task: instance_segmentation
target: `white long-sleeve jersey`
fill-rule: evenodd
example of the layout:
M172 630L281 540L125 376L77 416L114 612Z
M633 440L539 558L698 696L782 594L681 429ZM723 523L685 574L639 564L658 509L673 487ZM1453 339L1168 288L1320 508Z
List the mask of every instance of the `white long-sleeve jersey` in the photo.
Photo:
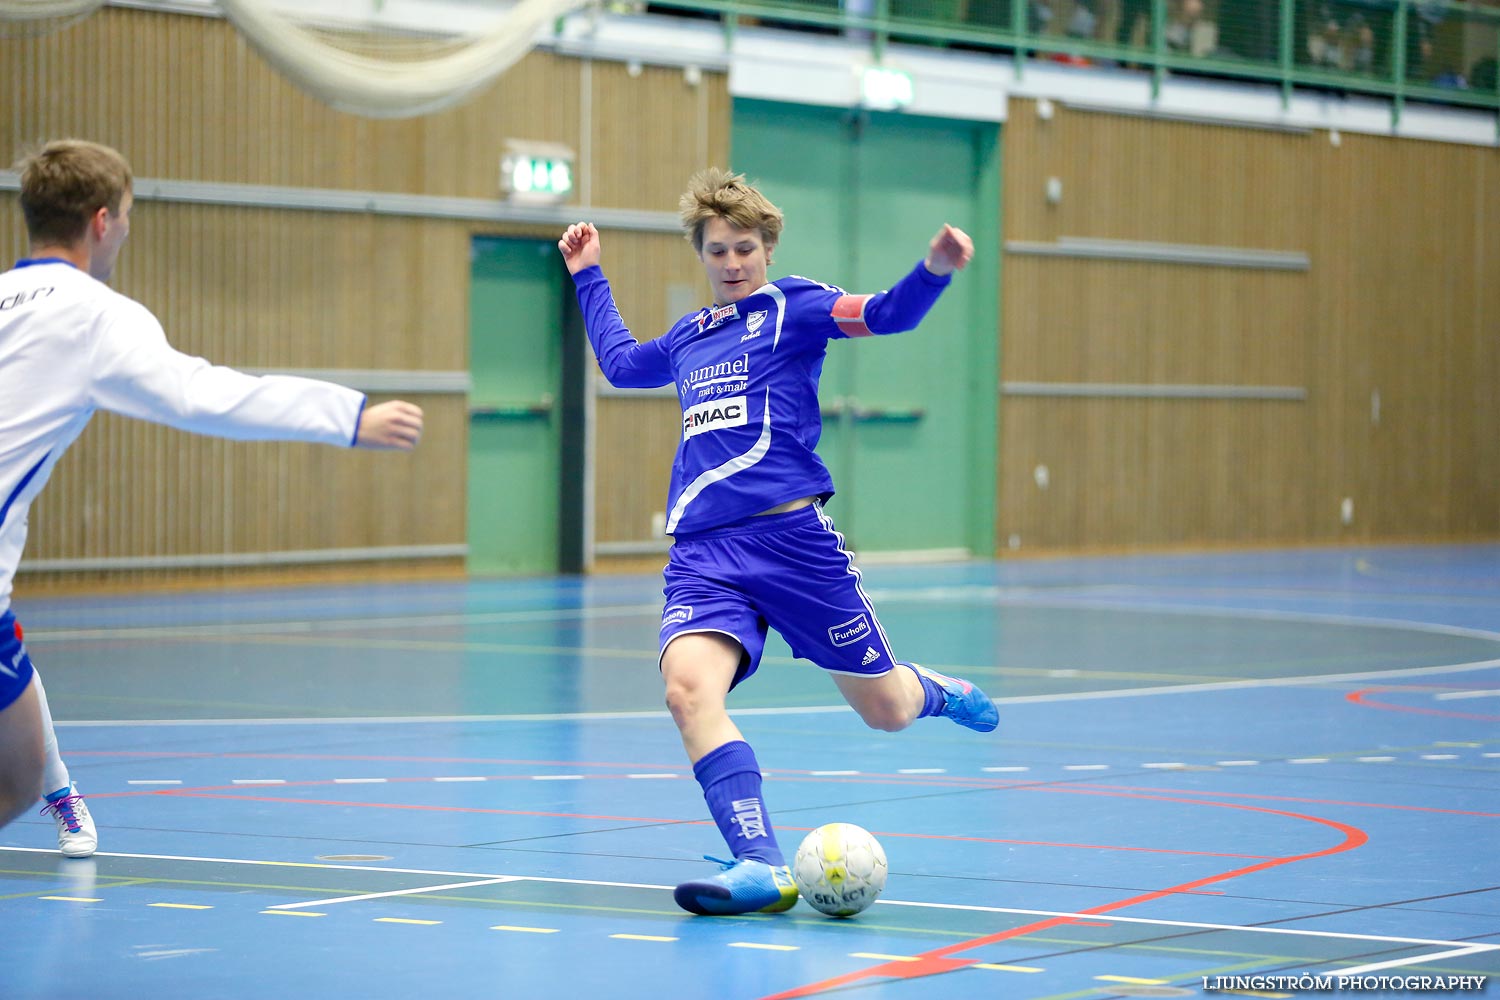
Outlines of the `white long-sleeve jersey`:
M202 434L242 440L290 440L352 446L365 399L362 393L335 384L289 376L250 376L173 350L151 311L60 259L24 261L0 276L0 614L9 608L12 583L26 540L28 510L66 448L78 437L96 410L101 409Z

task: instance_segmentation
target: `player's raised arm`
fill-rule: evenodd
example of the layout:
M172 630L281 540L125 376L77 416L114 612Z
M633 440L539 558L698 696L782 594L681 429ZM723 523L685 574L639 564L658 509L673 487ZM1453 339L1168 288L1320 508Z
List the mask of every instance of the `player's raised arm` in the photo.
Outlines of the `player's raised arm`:
M620 316L607 280L599 271L583 273L599 264L601 253L600 237L597 228L586 222L579 222L569 226L557 244L575 284L575 290L584 320L585 329L603 374L613 386L625 388L653 388L672 383L673 377L663 338L641 343L632 335Z
M394 400L368 407L361 413L354 442L354 447L378 450L393 450L412 451L419 442L423 428L423 411L416 405L400 400Z
M558 245L570 274L576 274L581 270L600 264L601 246L598 230L591 223L579 222L569 226L559 241Z
M951 281L953 273L967 265L973 256L973 241L963 230L945 223L930 241L926 257L905 276L887 290L871 295L845 294L834 304L832 316L842 336L882 335L910 331L917 327Z
M928 254L923 263L932 274L940 276L948 275L965 267L973 255L973 240L962 230L945 223L930 242Z

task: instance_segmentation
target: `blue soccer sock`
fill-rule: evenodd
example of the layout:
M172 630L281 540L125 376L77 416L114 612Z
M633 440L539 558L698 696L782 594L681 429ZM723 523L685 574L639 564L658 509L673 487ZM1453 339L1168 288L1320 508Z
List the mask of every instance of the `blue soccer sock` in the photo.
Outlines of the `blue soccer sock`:
M940 716L946 703L946 696L942 688L936 681L919 670L911 663L901 661L901 665L911 669L918 679L922 686L924 694L924 703L917 718Z
M760 769L752 748L741 739L722 745L707 753L694 764L694 774L703 789L705 799L720 831L735 858L749 858L780 867L785 862L773 831L761 792L762 780Z

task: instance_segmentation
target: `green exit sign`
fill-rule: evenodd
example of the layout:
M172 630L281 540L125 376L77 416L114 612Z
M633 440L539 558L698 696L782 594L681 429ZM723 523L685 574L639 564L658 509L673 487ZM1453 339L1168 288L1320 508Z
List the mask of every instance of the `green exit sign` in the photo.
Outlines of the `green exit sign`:
M571 151L551 148L539 150L512 149L503 156L501 162L501 187L506 196L512 200L554 202L566 200L574 188L574 166Z

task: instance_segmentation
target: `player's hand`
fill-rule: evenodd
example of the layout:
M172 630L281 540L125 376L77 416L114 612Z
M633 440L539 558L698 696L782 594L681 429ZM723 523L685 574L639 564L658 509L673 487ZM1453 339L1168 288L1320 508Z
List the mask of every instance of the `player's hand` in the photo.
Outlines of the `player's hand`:
M963 231L949 224L944 224L931 241L925 263L926 268L933 274L940 276L947 275L966 266L973 256L973 244L971 238Z
M570 274L575 274L588 267L598 265L601 257L601 247L599 233L591 223L580 222L569 226L558 243L558 247L562 254Z
M419 442L423 427L423 411L416 405L404 401L396 400L366 407L360 417L354 444L357 448L412 451Z

